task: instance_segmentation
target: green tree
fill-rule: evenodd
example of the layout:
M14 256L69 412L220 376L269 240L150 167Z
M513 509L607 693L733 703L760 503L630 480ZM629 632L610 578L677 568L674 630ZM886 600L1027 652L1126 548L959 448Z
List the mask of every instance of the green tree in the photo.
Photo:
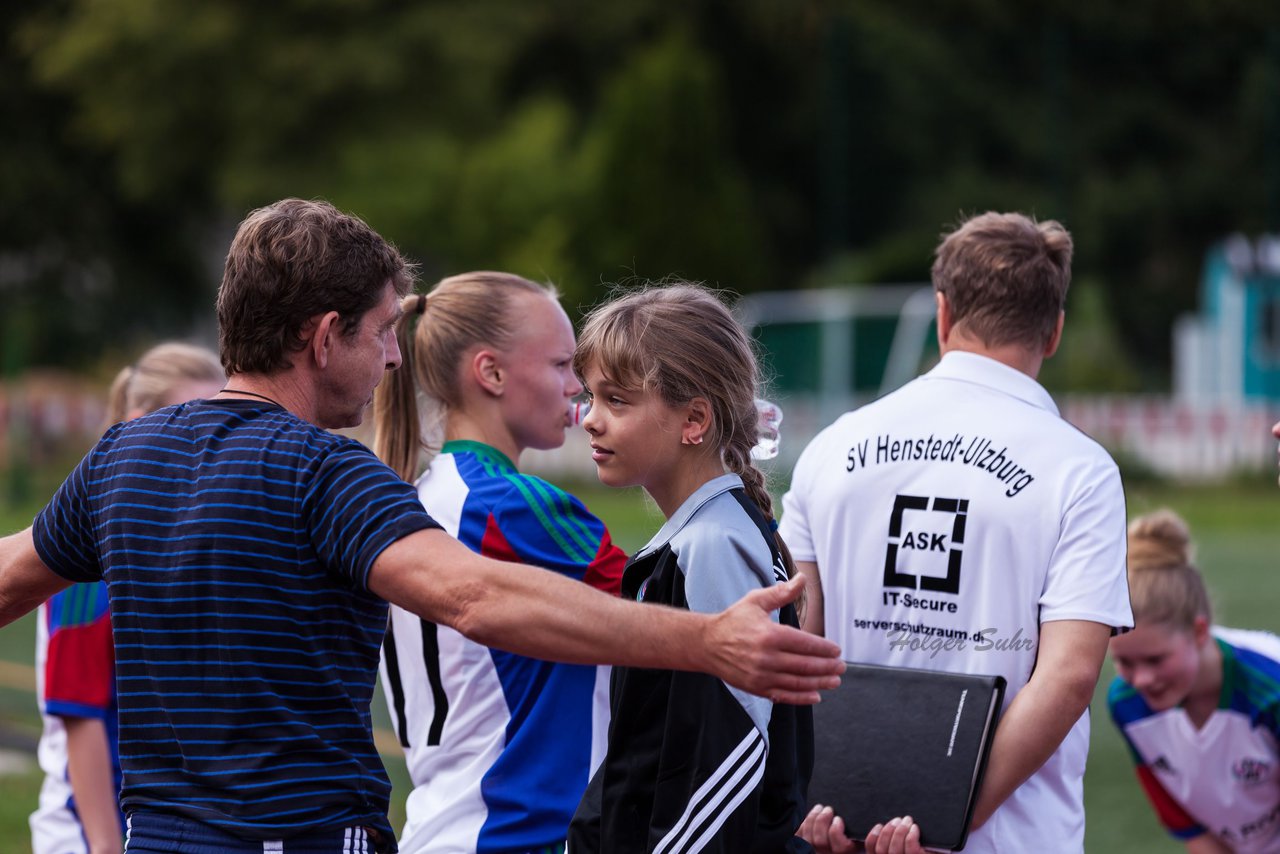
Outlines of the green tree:
M580 248L588 266L606 276L661 278L672 275L750 291L777 284L757 201L742 170L734 161L717 71L684 34L674 34L642 50L609 81L586 135L583 157L590 198L583 212Z
M0 8L0 31L11 35L0 47L0 109L9 119L0 140L0 296L5 304L0 316L0 340L9 371L34 364L82 364L111 344L130 349L130 337L145 327L162 327L173 333L187 328L203 295L200 256L186 208L175 208L161 195L142 203L122 196L112 177L111 151L86 142L67 119L73 109L66 95L38 86L19 43L23 20L43 10L43 4L18 0Z
M482 0L405 3L398 0L212 0L194 5L167 0L20 0L5 7L1 103L20 120L1 143L0 206L9 228L0 237L0 280L12 317L29 317L38 359L67 358L66 338L88 354L110 337L204 313L231 226L251 207L288 195L325 197L363 216L423 263L427 277L471 267L501 267L562 282L573 305L598 300L598 283L624 277L682 275L745 290L848 280L921 281L939 232L965 214L989 208L1018 209L1063 220L1077 237L1077 272L1092 282L1149 383L1159 382L1167 358L1169 321L1193 306L1203 251L1225 233L1280 225L1280 7L1264 0L1103 4L982 0L941 5L920 0L695 0L691 3ZM92 307L79 321L57 316L69 302ZM94 328L104 316L126 318L126 327Z

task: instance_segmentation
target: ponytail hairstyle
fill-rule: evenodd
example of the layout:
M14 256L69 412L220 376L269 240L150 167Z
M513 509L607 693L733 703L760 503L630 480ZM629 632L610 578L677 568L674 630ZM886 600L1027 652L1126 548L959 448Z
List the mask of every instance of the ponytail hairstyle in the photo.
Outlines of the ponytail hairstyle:
M133 411L149 412L164 406L176 389L185 383L200 382L225 382L226 377L218 356L208 349L179 342L164 342L149 349L133 364L120 370L110 388L103 430L123 420Z
M725 468L741 477L747 494L770 522L789 577L796 571L789 551L773 525L773 503L762 471L755 466L749 452L759 441L756 399L759 395L760 373L751 340L718 296L701 285L681 282L629 292L592 311L587 317L574 356L574 369L581 381L589 365L597 365L608 378L622 387L656 393L670 406L683 406L698 396L708 401L713 415L707 438L720 451Z
M1191 632L1195 620L1200 616L1212 623L1211 603L1202 576L1193 564L1194 549L1186 522L1170 509L1162 509L1135 519L1128 527L1128 578L1131 603L1135 622L1159 624Z
M405 480L412 482L417 474L420 454L426 450L428 463L441 449L448 409L461 403L460 370L465 353L479 344L502 348L509 345L521 323L511 303L521 293L539 294L554 300L559 297L556 289L510 273L481 271L446 277L425 294L411 294L402 299L402 315L397 324L397 336L403 361L400 368L386 376L376 389L374 411L375 454Z

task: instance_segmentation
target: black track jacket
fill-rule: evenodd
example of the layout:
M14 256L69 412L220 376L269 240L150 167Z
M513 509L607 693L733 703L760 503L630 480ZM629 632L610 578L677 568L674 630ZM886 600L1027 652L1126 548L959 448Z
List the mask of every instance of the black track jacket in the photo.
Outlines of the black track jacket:
M805 815L805 794L813 759L812 714L810 708L776 704L733 688L707 674L619 667L612 670L611 720L606 758L591 781L570 827L568 854L651 852L722 852L726 854L808 852L813 849L793 835ZM630 560L623 574L622 596L703 612L718 612L751 590L785 579L784 565L765 518L744 491L737 475L724 475L705 484L681 506L650 543ZM788 605L779 615L784 624L797 625L795 609Z

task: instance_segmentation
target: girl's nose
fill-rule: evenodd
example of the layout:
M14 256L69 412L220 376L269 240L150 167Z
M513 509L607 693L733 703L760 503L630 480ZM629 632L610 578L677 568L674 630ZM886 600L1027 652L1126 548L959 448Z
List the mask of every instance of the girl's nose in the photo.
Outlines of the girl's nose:
M585 402L579 405L584 406L579 422L589 434L596 435L600 432L598 415L592 407L590 402Z
M1152 671L1148 668L1142 667L1138 667L1133 671L1132 683L1135 688L1140 690L1148 687L1153 683L1154 679Z

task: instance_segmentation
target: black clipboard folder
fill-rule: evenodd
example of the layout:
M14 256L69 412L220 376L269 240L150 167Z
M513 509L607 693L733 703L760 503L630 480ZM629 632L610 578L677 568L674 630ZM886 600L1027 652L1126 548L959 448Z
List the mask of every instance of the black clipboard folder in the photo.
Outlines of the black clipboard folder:
M911 816L920 827L923 846L957 851L963 848L1003 703L1006 684L1004 677L849 663L839 688L823 694L822 702L814 707L815 761L808 802L831 806L844 820L847 835L862 841L874 825L898 816Z

